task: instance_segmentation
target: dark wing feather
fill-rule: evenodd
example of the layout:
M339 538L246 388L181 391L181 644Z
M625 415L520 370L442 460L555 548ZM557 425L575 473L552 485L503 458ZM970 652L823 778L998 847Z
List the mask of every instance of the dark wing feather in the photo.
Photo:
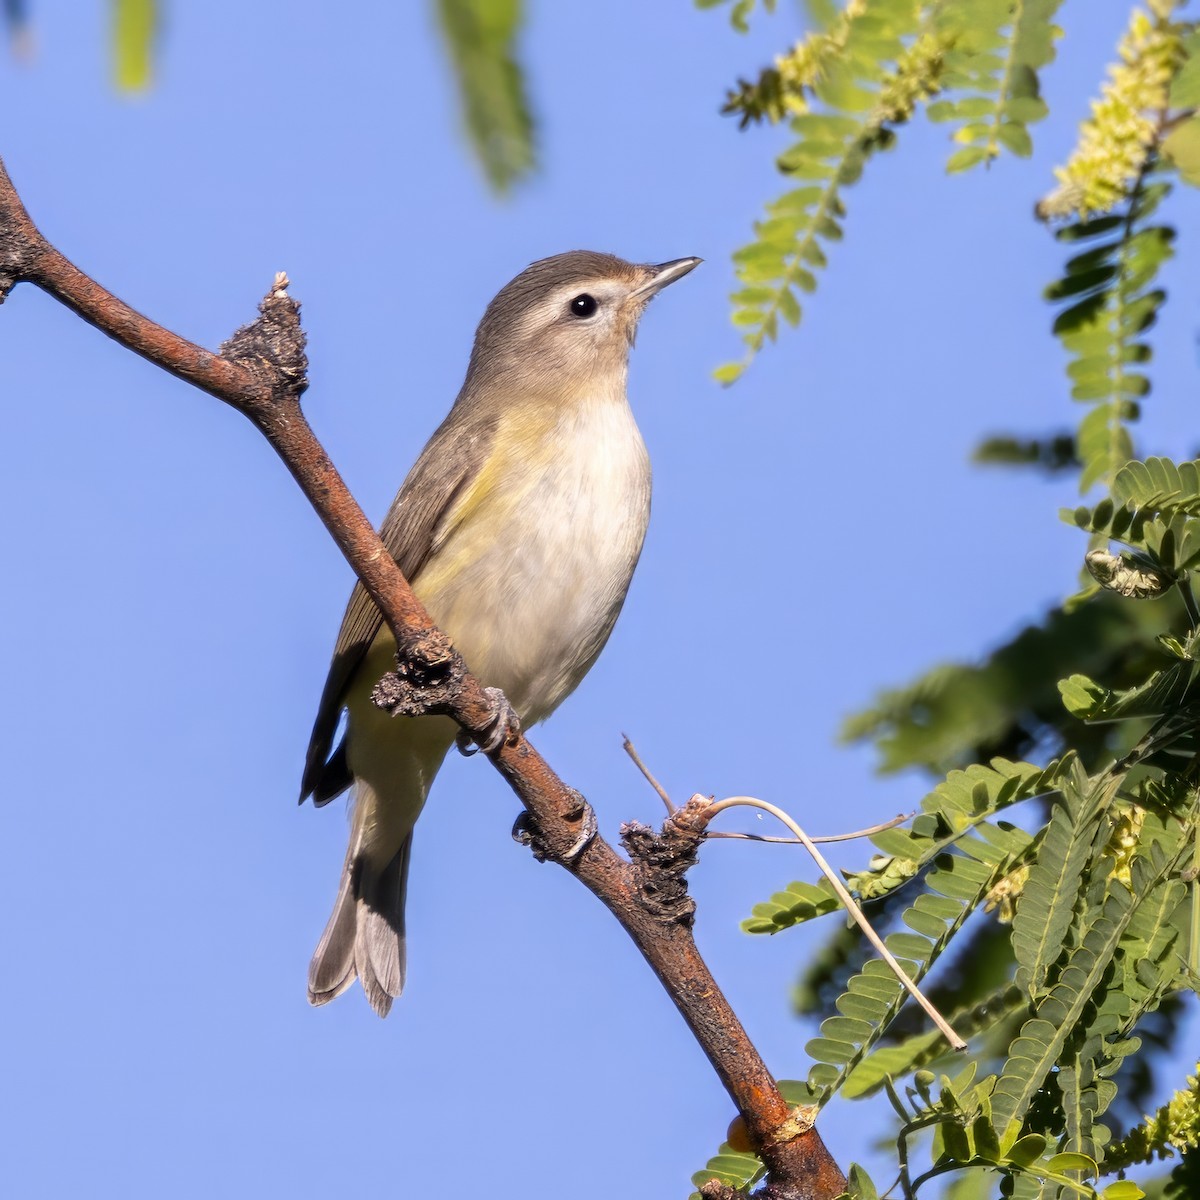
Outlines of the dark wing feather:
M440 524L458 496L472 482L486 460L494 434L494 420L478 416L469 410L459 412L453 423L448 417L429 441L397 495L379 532L383 541L411 585L415 583L435 541ZM324 804L348 788L353 781L345 756L344 742L332 750L346 690L382 624L382 616L360 581L356 583L345 612L309 743L301 787L300 803L311 794L316 805Z

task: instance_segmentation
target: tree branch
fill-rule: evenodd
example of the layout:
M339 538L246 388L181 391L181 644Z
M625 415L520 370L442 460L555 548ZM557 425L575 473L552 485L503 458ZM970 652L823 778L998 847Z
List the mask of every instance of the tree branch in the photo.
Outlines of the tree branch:
M280 275L260 305L260 315L213 355L134 311L71 263L37 231L0 161L0 302L19 281L33 283L123 346L244 413L274 447L382 613L397 642L404 678L451 680L435 698L426 697L424 711L444 711L472 735L487 733L494 705L434 625L310 429L298 401L306 386L303 336L299 323L299 306L287 293L287 277ZM526 738L517 734L489 756L530 814L540 850L577 876L609 909L628 932L682 1014L734 1102L769 1171L766 1193L776 1200L830 1200L845 1188L845 1179L814 1128L800 1132L773 1079L696 949L691 930L690 902L665 904L645 891L646 859L626 863L594 829L594 816L583 798L561 781Z

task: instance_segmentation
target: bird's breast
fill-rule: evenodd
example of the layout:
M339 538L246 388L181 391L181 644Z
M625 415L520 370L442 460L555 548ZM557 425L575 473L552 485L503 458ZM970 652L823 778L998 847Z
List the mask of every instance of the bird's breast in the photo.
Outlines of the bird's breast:
M650 467L644 444L624 396L573 405L539 428L537 413L504 422L485 464L440 525L430 557L414 586L436 622L449 633L470 667L487 685L501 687L526 724L544 718L574 689L605 644L622 605L643 544L650 507Z

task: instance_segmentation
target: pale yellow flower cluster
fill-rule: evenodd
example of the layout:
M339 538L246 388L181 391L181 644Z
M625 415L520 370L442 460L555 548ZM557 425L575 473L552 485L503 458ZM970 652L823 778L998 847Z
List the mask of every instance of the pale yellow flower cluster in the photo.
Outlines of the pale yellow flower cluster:
M850 0L839 16L835 27L829 32L815 32L797 42L789 52L776 57L775 65L780 81L780 100L785 115L800 115L810 110L805 90L812 88L822 77L829 62L844 49L853 22L866 11L866 0Z
M1200 1145L1200 1082L1196 1076L1188 1076L1188 1089L1177 1091L1155 1119L1160 1122L1164 1141L1180 1151ZM1200 1064L1196 1065L1200 1073Z
M903 53L897 63L896 71L882 86L875 110L876 120L891 123L898 123L911 118L919 102L938 92L946 43L944 38L937 33L927 32L918 37Z
M1149 11L1136 8L1118 49L1120 62L1112 66L1099 98L1092 103L1090 117L1082 123L1079 143L1067 163L1054 171L1059 184L1037 207L1043 219L1078 217L1083 219L1110 211L1126 197L1128 190L1142 172L1158 140L1167 106L1169 86L1183 54L1179 29L1168 20L1175 4L1167 0L1151 0Z
M1197 1063L1197 1075L1188 1076L1186 1088L1175 1092L1170 1101L1161 1107L1154 1116L1147 1116L1144 1123L1132 1130L1121 1142L1112 1144L1106 1152L1106 1163L1122 1166L1141 1161L1151 1161L1155 1156L1168 1158L1171 1148L1182 1152L1200 1145L1200 1064Z
M988 893L984 906L985 912L996 911L997 919L1001 924L1010 924L1015 916L1016 906L1022 894L1029 875L1029 865L1022 865L1010 872L995 884Z
M1141 847L1139 835L1145 820L1145 809L1135 805L1120 815L1115 823L1108 845L1108 852L1112 855L1114 862L1111 877L1119 879L1127 886L1132 886L1131 868L1133 860Z

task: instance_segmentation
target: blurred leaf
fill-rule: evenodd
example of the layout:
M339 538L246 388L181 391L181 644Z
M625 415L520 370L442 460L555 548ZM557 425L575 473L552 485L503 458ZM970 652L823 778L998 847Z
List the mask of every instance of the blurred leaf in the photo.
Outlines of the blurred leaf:
M1066 730L1057 683L1066 674L1085 671L1112 687L1127 687L1144 678L1152 663L1161 666L1163 657L1154 642L1161 618L1108 594L1072 611L1054 610L998 648L979 664L951 664L935 668L907 687L881 693L872 707L849 718L842 727L842 737L851 741L872 740L880 756L880 769L889 772L916 765L943 771L998 754L1017 758L1054 749L1068 738L1088 756L1104 753L1105 728L1094 727L1091 739L1078 729Z
M522 72L515 56L515 43L523 20L521 0L438 0L438 12L459 88L467 131L490 185L501 194L534 168L533 132Z
M746 33L749 27L748 20L756 6L756 0L733 0L730 12L730 24L739 32ZM719 7L731 2L728 0L694 0L695 6L702 10ZM763 7L768 13L774 11L777 0L763 0Z
M850 1167L848 1178L848 1194L852 1200L878 1200L879 1193L871 1179L860 1165L853 1162Z
M152 77L152 57L154 44L158 29L158 0L114 0L112 14L114 73L117 87L124 91L141 91L149 87Z
M1169 100L1171 108L1192 108L1200 106L1200 33L1194 31L1183 41L1184 60L1170 85Z
M1193 186L1200 186L1200 117L1194 116L1176 127L1163 141L1163 150L1177 168L1182 179Z
M1005 149L1020 157L1029 157L1033 148L1027 125L1045 118L1049 110L1040 96L1038 71L1055 60L1055 42L1062 32L1052 21L1062 0L1023 0L1015 4L1007 0L946 0L936 8L945 48L943 85L948 97L928 107L931 120L955 122L954 141L962 146L949 157L947 169L951 174L993 161Z
M1074 445L1081 464L1080 489L1084 493L1097 483L1110 485L1117 472L1134 454L1129 425L1139 417L1135 400L1150 392L1150 378L1144 369L1153 352L1144 337L1166 296L1162 290L1150 287L1159 268L1173 256L1174 229L1149 223L1170 185L1154 177L1148 166L1132 185L1120 224L1108 228L1109 236L1069 258L1060 278L1044 290L1050 302L1070 301L1057 315L1052 328L1071 357L1068 367L1072 399L1089 405L1078 426ZM1100 221L1085 221L1059 230L1055 237L1073 247L1081 240L1092 240Z
M1076 452L1075 436L1070 432L1054 434L1043 438L1023 439L1003 435L986 438L973 452L971 461L984 465L1024 465L1037 467L1047 474L1055 474L1069 470L1076 470L1080 465Z
M1142 1200L1146 1193L1135 1183L1127 1180L1112 1183L1105 1187L1102 1193L1103 1200Z

